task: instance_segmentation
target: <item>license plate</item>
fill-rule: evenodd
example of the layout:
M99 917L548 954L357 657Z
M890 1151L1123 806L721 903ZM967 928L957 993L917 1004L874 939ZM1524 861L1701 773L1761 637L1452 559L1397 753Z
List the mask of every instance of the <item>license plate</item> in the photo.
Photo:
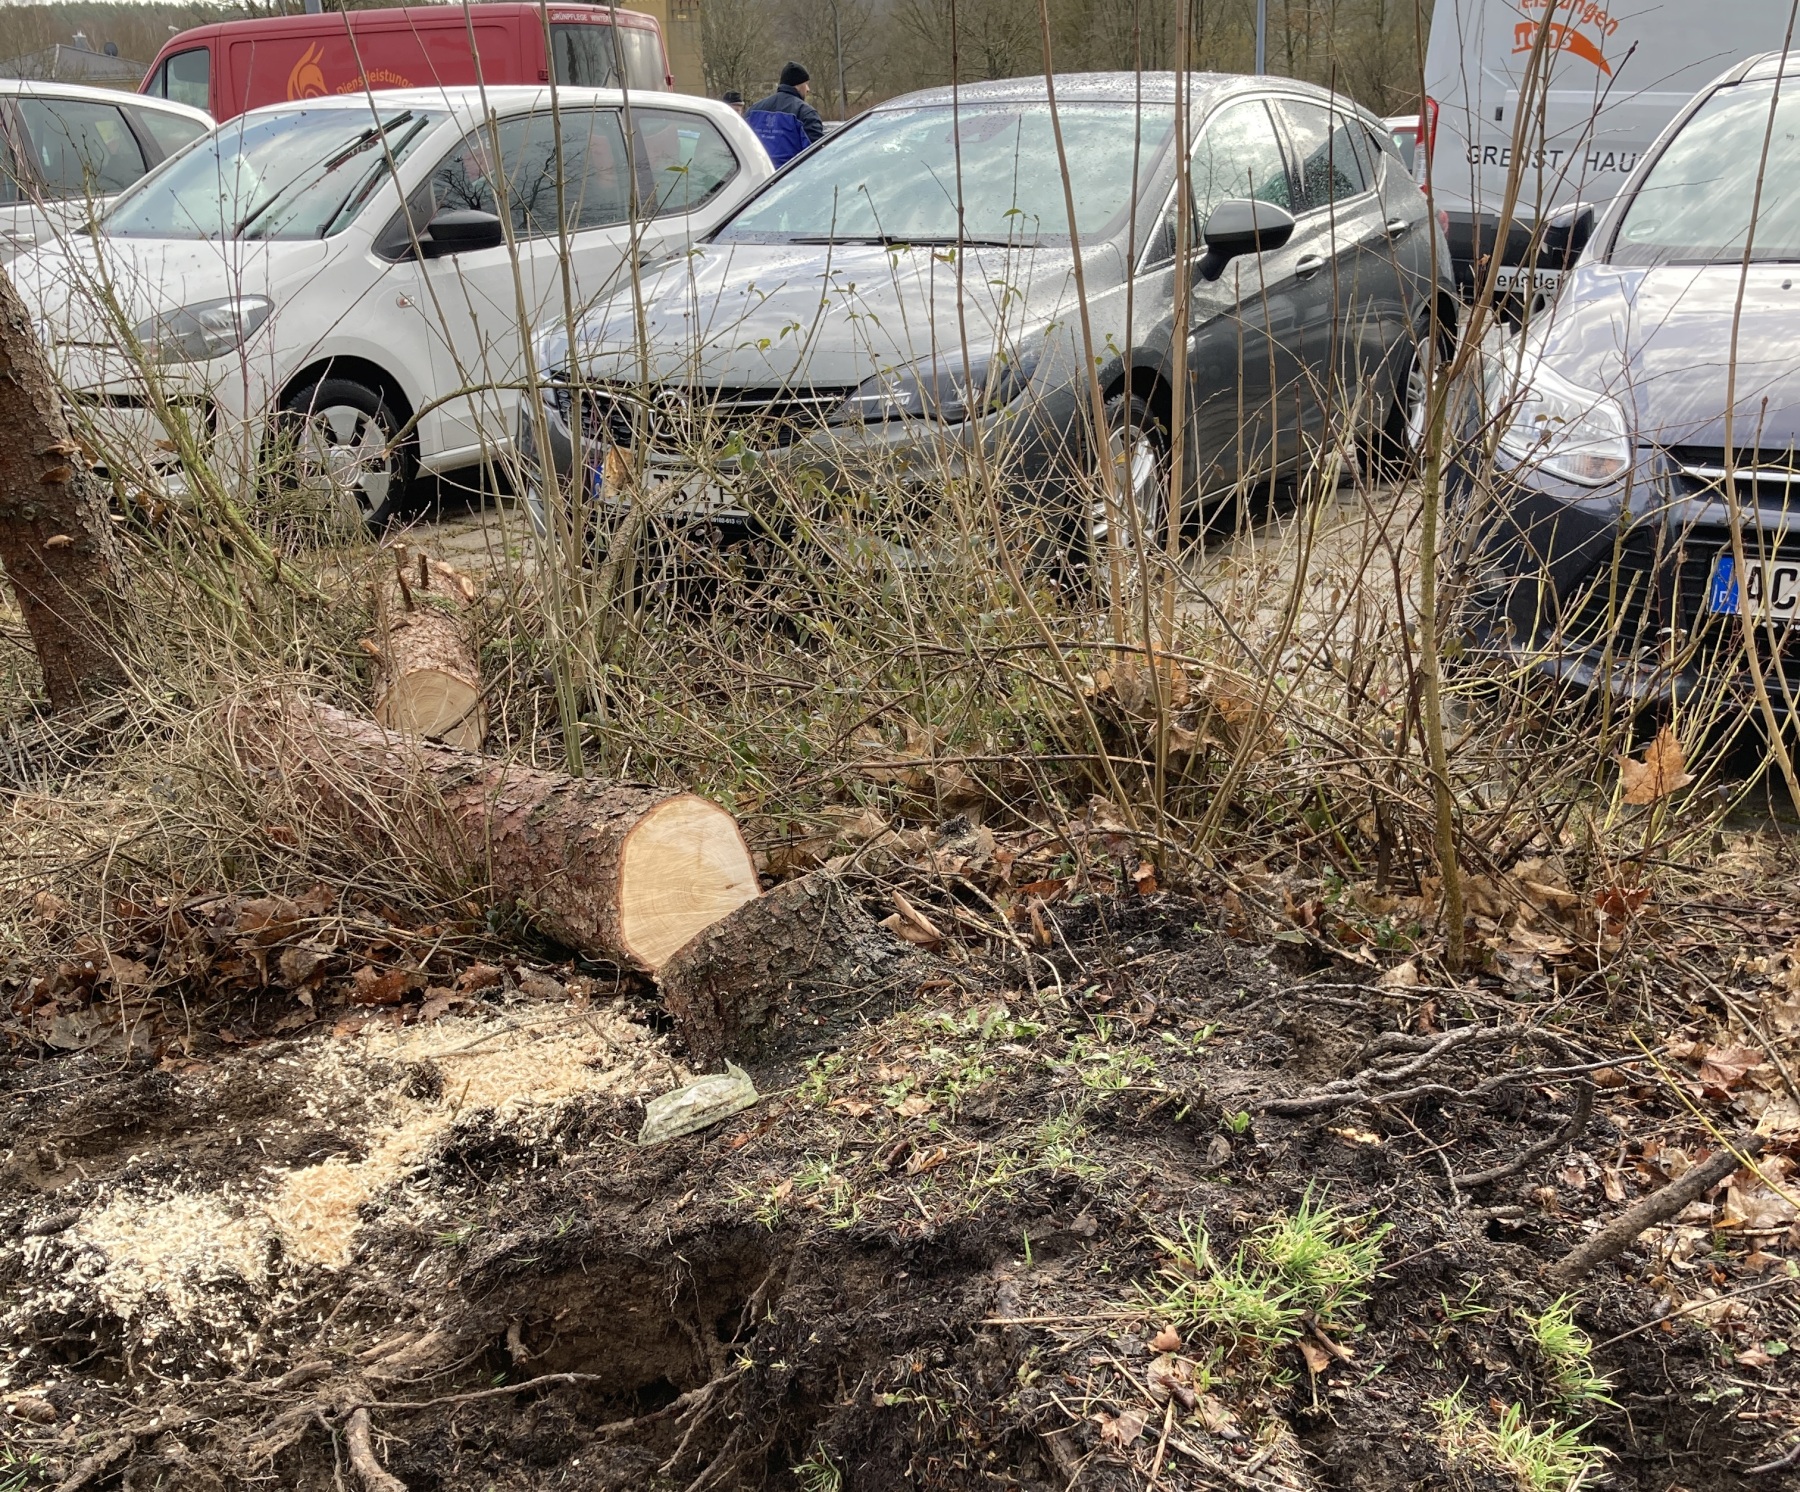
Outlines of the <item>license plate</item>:
M1717 557L1709 589L1708 610L1715 613L1748 616L1768 622L1790 622L1800 613L1800 559L1746 559L1742 578L1738 574L1733 555L1726 553Z
M646 474L646 485L651 493L655 516L672 520L741 520L745 515L739 498L726 487L684 464L659 460L653 456ZM627 456L616 447L607 447L603 460L591 469L592 495L601 505L618 508L628 507L633 476Z
M1496 291L1509 292L1535 291L1548 293L1559 286L1563 272L1555 269L1532 268L1523 266L1503 266L1497 271L1495 285Z

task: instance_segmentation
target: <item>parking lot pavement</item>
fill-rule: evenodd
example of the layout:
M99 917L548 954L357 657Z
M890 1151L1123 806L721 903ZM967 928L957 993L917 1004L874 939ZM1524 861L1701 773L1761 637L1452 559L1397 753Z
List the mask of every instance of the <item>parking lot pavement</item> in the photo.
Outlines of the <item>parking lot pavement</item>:
M1417 603L1418 493L1413 485L1366 488L1347 482L1332 493L1303 502L1283 501L1240 514L1230 528L1204 533L1189 552L1182 583L1182 625L1201 638L1235 639L1260 659L1276 648L1297 658L1323 658L1322 649L1350 649L1413 619Z

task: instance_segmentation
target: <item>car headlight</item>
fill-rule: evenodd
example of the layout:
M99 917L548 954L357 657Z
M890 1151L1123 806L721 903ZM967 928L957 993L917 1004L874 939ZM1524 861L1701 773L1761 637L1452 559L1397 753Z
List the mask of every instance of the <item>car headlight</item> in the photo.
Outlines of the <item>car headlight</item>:
M1578 386L1537 362L1515 380L1503 359L1496 359L1488 376L1489 407L1504 409L1507 421L1499 439L1499 449L1516 462L1581 485L1599 486L1621 477L1631 466L1632 450L1628 421L1620 401L1608 395Z
M964 358L951 354L876 374L859 385L829 417L832 424L881 423L885 421L929 418L946 423L963 423L972 413L985 414L1006 407L1022 393L1032 374L1030 361L997 353Z
M136 327L133 335L153 362L168 364L209 360L236 349L265 323L272 311L272 301L260 296L236 296L200 302L155 316Z

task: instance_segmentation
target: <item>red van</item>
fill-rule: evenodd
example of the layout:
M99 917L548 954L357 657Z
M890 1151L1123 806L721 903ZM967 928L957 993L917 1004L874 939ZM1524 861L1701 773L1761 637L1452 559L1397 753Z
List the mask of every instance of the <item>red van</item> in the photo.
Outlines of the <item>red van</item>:
M168 40L138 91L205 109L221 122L260 105L373 89L476 84L513 85L555 81L574 86L666 91L673 87L660 26L652 15L600 5L553 4L548 7L549 52L546 56L545 10L530 2L385 8L228 21L195 27Z

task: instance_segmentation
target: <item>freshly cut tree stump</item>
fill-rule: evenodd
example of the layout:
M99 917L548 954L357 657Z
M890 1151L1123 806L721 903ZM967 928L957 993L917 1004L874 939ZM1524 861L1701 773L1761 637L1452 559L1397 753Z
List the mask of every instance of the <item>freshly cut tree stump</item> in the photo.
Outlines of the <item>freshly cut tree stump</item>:
M759 895L759 882L737 822L724 808L695 795L649 786L576 779L423 741L402 739L379 725L295 695L283 694L237 702L226 711L225 727L239 764L272 779L271 791L286 791L297 818L316 811L375 858L398 854L429 865L462 887L481 888L496 902L518 904L549 935L586 954L653 972L700 931Z
M761 1055L777 1042L783 1028L821 1021L849 1006L873 1017L883 1012L869 1008L884 998L946 973L952 966L905 944L880 927L836 876L822 870L778 886L713 922L667 959L656 974L664 1003L689 1051L701 1063L714 1067L727 1058L742 1060Z
M378 723L404 735L421 737L476 751L486 737L487 721L479 665L471 643L469 610L477 595L468 576L421 553L409 564L405 549L395 549L396 575L377 593L376 630L363 644L376 662L373 691L374 714Z

